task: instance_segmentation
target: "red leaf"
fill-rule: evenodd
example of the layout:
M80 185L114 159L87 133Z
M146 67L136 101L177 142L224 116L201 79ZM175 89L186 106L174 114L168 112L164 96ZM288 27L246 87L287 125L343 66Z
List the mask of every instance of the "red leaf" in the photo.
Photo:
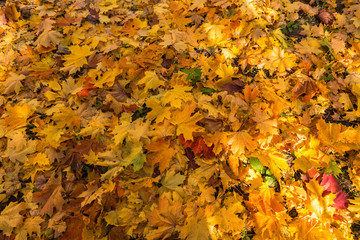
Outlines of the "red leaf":
M191 150L194 154L198 154L203 153L204 157L208 159L209 159L215 156L214 152L211 150L213 150L213 146L210 147L206 145L202 137L200 136L195 137L193 141L188 140L186 142L182 134L179 137L185 149L186 148L190 148Z
M184 148L191 147L192 143L192 141L190 140L185 141L185 139L182 133L180 136L179 134L179 140L180 138L182 145L183 143Z
M203 156L204 154L205 158L209 159L214 157L215 155L213 151L213 146L209 147L206 145L204 145Z
M201 153L205 144L202 137L195 137L195 139L191 145L192 151L196 154L197 154Z
M329 191L333 193L337 193L340 189L340 188L335 177L333 175L324 173L322 180L320 184L320 186L324 186L324 191Z
M334 200L333 208L334 207L338 209L347 209L348 205L348 201L347 198L349 197L348 194L345 193L341 191L339 191L338 193L337 191L336 198Z
M93 84L92 83L88 83L82 87L84 88L79 92L76 94L79 96L88 96L89 94L88 90L94 89L95 88Z

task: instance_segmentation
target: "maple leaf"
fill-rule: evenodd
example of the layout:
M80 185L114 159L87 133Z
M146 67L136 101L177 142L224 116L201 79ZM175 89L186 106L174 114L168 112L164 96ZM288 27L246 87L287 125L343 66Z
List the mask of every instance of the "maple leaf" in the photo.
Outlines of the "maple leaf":
M9 139L11 139L8 143L7 149L6 150L2 156L3 157L7 157L13 162L19 161L17 162L25 163L28 159L27 155L36 151L36 143L38 143L34 140L31 140L27 141L25 137L25 133L21 131L17 131L10 134L8 135Z
M60 145L60 140L62 136L64 133L64 131L60 129L61 128L54 126L50 125L44 128L44 129L40 131L40 133L45 135L46 136L46 140L51 146L56 147Z
M284 71L289 70L296 65L296 55L294 54L288 53L279 47L275 47L271 50L268 50L264 55L268 60L270 60L265 63L265 68L269 69L270 73L273 74L276 68L280 73L286 72Z
M195 124L203 118L201 113L195 113L195 114L191 116L195 108L195 105L186 105L182 111L179 110L173 113L173 116L170 122L176 125L177 125L176 133L178 136L183 135L185 140L193 140L193 133L195 132L199 132L203 131L203 128Z
M252 156L257 157L263 165L269 167L269 168L276 178L280 178L285 170L289 168L287 161L284 155L279 153L274 153L269 153L265 155L265 154L260 153L256 153L252 154Z
M22 84L22 79L23 81L26 77L26 76L22 74L18 75L17 73L9 72L10 76L8 77L4 83L5 89L4 93L7 94L12 93L14 90L16 94L19 94L20 90L20 89L23 85Z
M71 54L65 56L64 58L65 62L64 61L64 66L61 70L65 71L69 71L69 74L75 73L75 72L79 71L81 67L88 63L87 59L86 57L90 56L93 52L90 46L84 45L85 46L73 45L75 46L70 46L69 49L71 52Z
M360 198L356 197L355 199L351 199L349 200L350 204L348 208L348 210L355 213L359 213L360 211Z
M10 236L13 230L13 229L19 227L22 223L24 218L25 217L19 213L27 208L27 203L23 202L19 203L14 202L10 202L10 204L3 209L0 216L0 228L6 236Z
M128 141L124 148L124 151L126 155L124 156L121 162L121 166L128 167L131 163L133 166L134 171L139 171L143 166L143 165L146 161L146 156L143 152L143 149L142 144L136 141Z
M170 91L168 91L162 96L161 101L164 105L170 103L170 105L176 108L181 108L182 101L183 102L192 101L193 99L192 95L188 92L193 88L188 86L175 85Z
M250 151L254 151L257 145L257 143L253 140L252 139L251 135L245 131L242 131L234 133L228 135L227 139L224 143L225 145L229 145L232 152L236 155L240 155L245 153L245 148L249 150Z
M175 171L168 171L165 176L161 181L162 186L167 189L174 190L176 190L180 188L179 185L181 185L184 181L186 177L185 176L180 174L181 173L175 173Z
M230 65L223 63L224 64L220 64L219 68L216 70L216 74L220 77L220 81L216 83L221 86L230 82L231 82L232 78L233 76L234 78L235 71L236 73L238 69L233 67Z
M177 11L175 12L174 12L172 17L173 17L172 21L177 25L180 30L185 30L186 28L185 26L190 23L192 22L190 18L187 17L185 12Z
M217 226L220 231L225 233L229 233L233 236L237 236L238 230L243 228L245 223L243 219L238 216L244 211L244 207L241 203L242 199L236 197L233 195L229 195L225 196L225 200L223 206L219 206L212 215L211 217L207 218L208 223L209 227L212 226Z
M314 210L315 215L316 213L319 218L329 218L331 213L331 209L329 209L330 203L333 202L334 196L331 194L324 196L323 195L323 190L319 184L315 179L311 179L307 185L308 195L309 208Z
M146 101L146 106L152 109L151 110L147 115L146 118L150 120L150 121L155 120L156 124L157 123L163 122L166 118L167 119L169 120L171 117L171 112L168 107L164 107L161 103L160 101L155 98L148 98Z
M189 8L190 12L191 11L197 8L201 9L203 6L207 1L205 0L193 0L191 6Z
M150 123L149 121L145 121L145 122L140 119L136 119L131 125L132 129L128 129L128 133L131 138L138 140L140 140L140 138L146 138L149 134L149 127Z
M96 87L103 88L104 83L105 84L110 87L113 86L115 81L116 77L122 73L122 69L121 69L116 66L114 68L110 69L109 69L104 73L102 73L102 76L99 76L97 81L96 79L94 85Z
M256 122L257 122L257 127L260 131L260 133L265 134L269 133L272 134L276 134L278 133L277 124L277 120L275 119L270 119L271 117L268 111L263 111L259 108L258 107L255 111L255 115L252 119Z
M170 142L163 139L151 143L145 146L145 147L149 152L147 155L147 164L149 164L153 166L157 163L159 163L159 169L161 173L165 171L170 165L173 156L175 155L176 151L172 148L170 146Z
M338 209L347 209L348 207L348 201L349 203L348 199L349 195L341 191L338 191L336 194L336 199L335 197L333 206Z
M256 223L257 229L257 236L261 237L263 239L284 239L284 236L281 229L281 225L279 222L280 219L285 219L283 218L277 218L273 215L264 214L263 212L258 212L254 214L254 218Z
M239 80L234 80L232 81L227 83L223 85L223 90L227 91L230 94L234 94L236 92L242 92L243 89L245 84L243 84L245 83Z
M91 118L91 120L86 127L82 128L80 132L80 135L87 136L91 136L91 139L95 139L98 136L104 133L106 128L107 123L111 114L107 112L108 113L104 113L100 111L96 115Z
M91 90L97 88L93 85L95 84L89 83L88 83L84 85L82 90L76 94L79 96L89 96L89 90Z
M343 127L341 124L330 123L326 123L323 119L320 119L316 126L317 126L318 132L318 138L321 140L323 144L328 145L337 151L342 152L346 151L350 149L350 146L346 143L353 143L356 141L357 137L357 133L355 130Z
M49 179L42 191L36 192L33 195L33 199L34 201L42 204L42 208L40 212L41 215L47 214L51 216L53 215L54 209L54 208L59 211L61 211L64 203L65 203L65 201L62 196L62 194L64 191L61 184L62 178L61 176L54 172Z
M147 214L147 217L149 221L149 225L157 228L150 231L146 236L147 239L165 239L170 237L177 231L177 226L181 225L184 220L183 210L183 206L181 202L177 201L170 203L166 197L161 199L161 198L157 200L157 208Z
M74 240L80 240L84 239L82 237L83 229L85 226L82 216L73 216L66 219L66 230L61 237L57 238L60 240L63 240L70 239L70 238Z
M294 46L297 50L299 53L306 54L319 54L323 51L320 50L321 46L320 42L318 39L314 38L309 38L307 39L302 39L298 44L297 42Z
M312 97L318 92L318 88L314 82L314 81L308 78L309 79L304 80L300 80L295 86L292 91L294 95L292 99L294 100L299 97L299 96L304 95L303 99L305 102L309 102Z
M50 47L52 43L56 44L57 46L60 42L60 38L64 37L63 36L62 34L56 31L52 30L47 30L43 32L34 43L34 44L43 46L44 47Z
M155 72L150 71L146 71L145 74L145 76L141 79L139 80L138 85L140 85L144 84L143 95L145 95L146 94L148 90L152 89L156 89L160 86L164 86L164 81L159 79Z
M21 104L23 105L8 106L7 109L9 116L5 117L2 122L2 125L6 126L8 130L13 129L18 127L22 127L26 125L27 120L33 112L33 110L29 104L27 103Z
M244 88L243 92L244 100L248 103L250 103L256 100L258 96L259 92L258 86L253 89L248 85L247 84Z
M320 182L320 186L324 186L324 190L327 191L329 191L333 193L337 193L340 189L340 187L337 182L336 178L331 174L327 174L325 173L322 178L322 181Z
M24 222L23 228L30 237L32 234L33 233L37 233L39 237L40 235L41 229L41 225L45 220L43 219L39 216L32 216L34 217L26 218Z
M192 217L190 218L189 222L188 222L182 227L180 232L180 236L182 239L193 240L208 240L210 236L209 235L208 225L207 222L206 218L200 218L201 214L196 215L198 216Z
M59 112L54 113L52 117L52 118L56 123L56 124L60 129L66 127L66 126L70 128L70 129L74 129L74 127L80 128L81 117L77 114L77 112L72 109L68 107L61 107L60 109L59 107Z
M23 4L19 1L9 1L0 9L0 78L2 94L0 98L0 203L0 239L125 239L247 239L356 239L355 223L359 218L359 199L347 200L355 194L351 185L360 186L359 136L357 124L360 116L360 42L357 38L360 24L360 7L343 0L343 14L330 12L336 8L335 0L325 2L319 11L316 1L228 1L224 0L152 1L43 1L24 1L41 4ZM342 191L336 178L341 164L343 174L349 175L349 196ZM318 18L319 22L305 21L307 17ZM271 187L268 181L277 182L276 187Z
M208 34L208 42L209 46L221 45L225 43L226 35L224 31L225 26L219 25L213 25L209 23L206 23L202 25L202 26L207 34Z

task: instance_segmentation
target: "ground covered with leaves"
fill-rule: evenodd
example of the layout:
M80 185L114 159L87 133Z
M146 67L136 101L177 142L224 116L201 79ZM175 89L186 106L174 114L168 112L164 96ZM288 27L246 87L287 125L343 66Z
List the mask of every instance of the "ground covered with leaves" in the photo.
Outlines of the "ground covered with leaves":
M108 0L16 0L0 2L0 149L0 239L76 239L81 240L152 239L180 239L197 240L222 239L358 239L360 231L360 38L360 4L358 0L337 1L333 0L274 0L182 0L177 1L159 0L124 1Z

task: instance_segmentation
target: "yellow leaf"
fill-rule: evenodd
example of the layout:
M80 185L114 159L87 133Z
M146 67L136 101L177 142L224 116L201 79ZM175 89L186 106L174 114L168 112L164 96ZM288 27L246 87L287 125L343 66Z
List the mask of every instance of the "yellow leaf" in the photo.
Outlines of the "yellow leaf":
M208 1L206 0L192 0L192 3L190 7L189 8L190 11L195 10L193 9L199 8L199 9L203 7L203 5Z
M203 216L202 215L203 210L199 210L196 216L192 216L187 218L188 220L187 224L181 227L180 236L181 239L194 240L206 240L210 239L208 226L207 219Z
M324 145L327 145L331 147L335 150L339 152L344 152L351 149L351 145L349 144L354 144L354 146L358 146L358 131L352 128L350 128L340 124L331 123L327 123L322 119L320 119L317 124L318 133L318 137Z
M25 103L22 105L16 105L13 107L9 106L7 109L9 116L5 117L2 123L2 125L6 126L8 130L10 130L18 127L22 127L26 125L28 117L34 112L31 108L29 104Z
M22 224L24 216L20 215L20 212L26 209L27 204L24 202L18 203L14 202L10 202L10 204L4 208L0 215L0 229L6 236L10 236L14 228L18 227Z
M228 136L227 141L227 143L224 142L224 144L226 144L231 147L230 148L233 153L233 154L238 155L244 154L245 152L245 148L249 150L250 151L254 151L257 145L257 142L255 142L250 134L245 131L239 131L241 132L236 132Z
M86 64L88 63L87 58L89 56L94 52L92 50L91 52L91 47L86 45L85 46L73 45L75 46L70 46L69 49L71 52L71 54L65 56L64 58L65 62L64 61L64 66L61 70L69 71L69 75L76 72L82 67Z
M335 198L335 194L329 194L325 196L322 196L323 191L323 187L314 179L310 179L308 184L306 185L308 192L307 207L308 207L313 210L318 217L324 220L327 219L331 219L331 213L335 211L333 207L332 208L333 201Z
M205 31L208 35L208 43L209 47L219 45L225 44L226 40L226 36L224 30L225 26L221 25L213 25L209 23L205 23L202 25Z
M195 105L186 105L184 109L181 111L177 111L173 113L173 116L170 122L177 125L177 129L176 132L177 136L183 134L185 140L193 140L193 135L191 135L195 132L200 132L204 130L203 128L195 124L203 118L202 114L196 112L193 116L189 117L193 112L195 108Z
M296 55L294 54L288 53L279 47L275 47L271 50L268 50L264 55L268 60L265 64L265 68L269 69L270 73L273 74L277 68L280 74L281 73L286 72L284 71L289 70L293 67L296 66Z
M41 229L41 222L42 224L45 220L43 219L39 216L33 216L35 217L30 217L25 220L23 227L31 237L32 233L37 233L39 236Z
M234 76L234 75L237 71L237 68L235 68L228 64L222 63L216 71L216 74L220 77L220 81L216 84L219 85L221 87L222 85L227 83L231 81Z
M59 128L55 126L50 125L46 127L40 132L40 133L45 135L45 139L47 143L54 147L58 147L60 145L60 141L61 137L65 132Z
M15 131L17 132L11 132L13 133L8 135L8 136L10 140L6 149L5 154L1 157L9 157L9 158L12 162L16 162L17 161L23 163L24 163L28 160L27 155L31 153L35 152L36 146L36 141L34 140L28 140L28 141L24 138L27 137L24 132L20 131Z
M64 37L63 36L62 34L56 31L52 30L47 30L43 32L34 43L34 44L43 46L44 47L50 47L51 45L51 43L53 43L57 45L60 43L60 38Z
M264 154L258 153L253 154L250 156L257 157L263 165L269 167L269 168L274 175L275 177L279 179L282 175L289 167L289 164L288 166L287 161L284 155L280 153L273 152L273 153Z
M348 210L357 214L360 214L360 198L356 197L355 199L349 199L350 204L348 208Z
M68 129L72 129L75 127L80 128L80 125L81 117L77 115L76 111L68 107L61 107L60 109L59 107L59 112L53 114L52 118L56 123L56 124L59 128L63 128L66 126L70 128Z
M147 155L147 163L153 166L157 163L159 163L159 169L161 173L165 171L164 170L170 166L170 162L175 154L176 152L172 147L171 149L170 144L168 141L162 140L158 140L160 141L153 142L144 147L150 152Z
M168 199L166 198L161 198L157 200L157 206L154 210L149 212L147 215L149 222L149 226L153 227L157 227L156 229L150 230L149 234L146 235L146 239L152 240L153 239L166 239L172 236L172 234L176 231L176 227L181 225L184 218L183 211L182 202L178 201L175 201L171 204Z
M95 81L94 86L96 87L103 88L103 84L104 86L105 84L109 87L113 86L116 78L118 75L122 73L122 69L116 68L116 67L112 69L109 69L104 73L100 76L98 77L99 79Z
M320 50L321 46L320 42L318 39L314 38L306 38L308 39L303 39L299 42L301 43L296 43L294 46L300 54L314 54L316 55L321 53L322 51Z
M251 118L256 122L257 122L257 128L261 131L259 132L265 135L268 133L273 134L273 135L278 134L277 123L277 119L270 119L271 117L269 112L267 111L263 111L259 108L258 107L255 111L255 117Z
M164 121L166 119L170 119L171 117L171 113L169 109L169 107L164 107L159 100L158 100L154 98L148 98L146 101L146 106L152 109L151 110L147 115L146 118L147 119L151 121L155 119L156 124L157 123L160 123Z
M23 86L21 82L23 80L27 77L26 76L22 74L18 75L17 73L9 72L10 76L8 77L4 83L5 89L4 93L7 94L12 93L14 90L16 94L19 94L20 90L21 87Z
M193 101L193 97L189 91L191 91L192 87L187 86L175 85L172 89L168 91L162 96L161 101L164 105L170 103L171 106L177 108L181 108L182 102Z
M171 190L175 190L179 188L179 185L183 184L184 180L185 180L186 176L182 175L179 173L175 173L175 171L171 170L173 171L168 171L165 176L161 181L162 186L166 188Z
M153 71L147 71L146 70L145 75L143 78L139 80L138 85L142 85L143 84L145 85L143 90L142 93L143 97L147 95L148 90L152 89L156 89L160 86L164 86L164 81L159 79L155 72Z
M148 119L145 123L142 119L138 119L132 123L132 129L128 130L129 136L139 141L141 137L142 138L147 138L147 137L149 133L149 129L150 123Z
M36 164L40 166L50 165L48 164L50 164L50 160L45 153L37 153L37 154L30 158L29 157L28 163L32 165L36 165Z

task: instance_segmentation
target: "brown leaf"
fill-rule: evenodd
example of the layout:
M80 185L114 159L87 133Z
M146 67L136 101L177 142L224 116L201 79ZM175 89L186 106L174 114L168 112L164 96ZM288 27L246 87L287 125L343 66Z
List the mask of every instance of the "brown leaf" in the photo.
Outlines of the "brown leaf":
M108 239L111 240L122 240L127 239L125 232L125 231L124 227L120 226L116 226L118 227L113 227L110 231L108 235Z
M216 119L210 116L211 117L203 117L205 118L200 121L201 124L204 124L205 129L211 131L209 132L213 133L218 130L223 126L223 121L219 119Z
M58 211L62 210L62 207L65 202L62 196L62 192L64 192L64 191L61 184L61 179L62 179L61 175L54 172L46 184L43 190L35 193L33 195L33 199L35 202L42 203L43 207L41 211L40 212L41 215L48 214L52 217L54 209L55 207Z
M227 91L230 94L234 94L236 92L242 92L243 89L245 85L243 81L238 80L234 80L230 82L223 85L223 90Z
M295 86L292 91L293 92L293 96L292 99L294 100L299 97L299 96L304 95L304 96L303 100L306 102L310 101L311 98L318 92L318 88L315 83L314 81L309 78L303 81L299 81Z
M66 240L70 239L75 240L82 240L82 231L85 225L83 221L81 214L80 216L77 216L71 217L65 220L67 226L66 230L64 234L57 239L61 240Z
M117 82L108 90L111 90L107 92L112 95L116 101L117 100L119 102L125 102L127 98L127 96L124 90L120 85L119 82Z
M317 16L323 23L328 25L332 24L333 20L334 20L334 16L325 9L321 9L318 14Z

